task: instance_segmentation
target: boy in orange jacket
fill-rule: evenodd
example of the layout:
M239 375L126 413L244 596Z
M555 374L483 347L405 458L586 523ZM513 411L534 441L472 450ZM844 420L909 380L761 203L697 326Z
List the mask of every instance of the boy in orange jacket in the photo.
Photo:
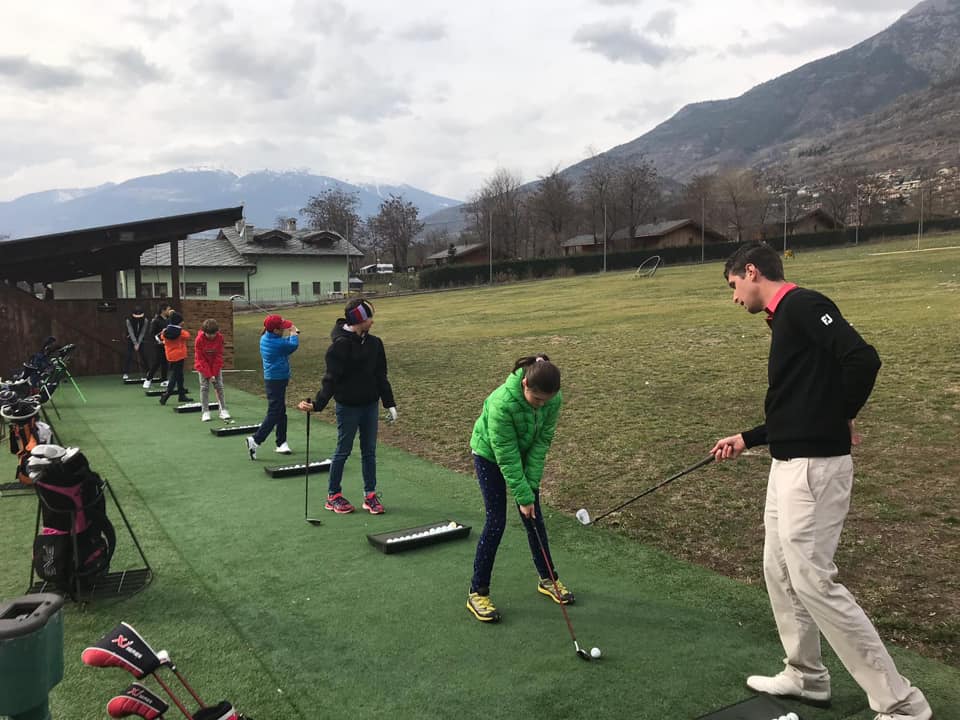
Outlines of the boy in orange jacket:
M165 405L170 396L176 391L180 402L189 402L193 400L187 396L184 386L184 363L188 352L187 341L192 335L181 327L183 319L181 314L173 310L168 318L168 325L158 336L163 343L165 355L168 361L169 369L168 385L159 401L161 405Z

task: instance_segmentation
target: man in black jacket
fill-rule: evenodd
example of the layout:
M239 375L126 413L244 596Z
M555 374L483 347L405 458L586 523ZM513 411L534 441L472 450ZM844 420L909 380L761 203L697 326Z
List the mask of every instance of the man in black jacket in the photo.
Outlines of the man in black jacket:
M724 272L735 302L753 314L765 312L772 334L768 364L768 386L765 402L765 422L750 430L718 440L711 451L717 461L738 457L746 448L767 444L772 458L765 504L764 577L785 655L785 670L773 676L749 676L747 686L758 692L798 698L811 704L828 705L831 697L830 676L822 661L820 641L821 632L866 695L877 720L929 720L933 714L923 693L900 674L868 617L845 586L838 582L834 556L849 507L853 476L851 446L861 443L853 422L871 392L881 364L877 352L849 325L828 297L785 281L780 256L764 243L742 245L727 261Z
M374 307L368 300L354 299L347 303L343 318L337 320L331 334L332 341L325 355L326 368L321 387L314 400L302 400L297 407L304 412L321 411L334 398L338 432L337 448L331 458L326 509L341 514L353 512L354 508L343 495L341 485L344 466L359 429L364 497L363 508L373 514L382 514L384 510L376 491L376 447L378 428L378 400L389 411L391 421L396 421L397 413L392 388L387 376L387 363L382 340L369 333L373 323Z

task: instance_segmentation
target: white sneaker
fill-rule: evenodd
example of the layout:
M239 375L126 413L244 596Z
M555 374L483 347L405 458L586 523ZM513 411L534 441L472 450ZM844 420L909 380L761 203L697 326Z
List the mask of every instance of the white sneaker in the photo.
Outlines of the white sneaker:
M289 455L293 452L286 442L285 442L275 448L277 453L282 454Z
M125 374L122 375L122 379L125 380L129 379L129 375L125 373Z
M151 380L145 380L143 383L142 387L145 389L150 389L151 385Z
M210 412L208 411L203 411L201 416L201 420L202 422L206 422L210 421L211 417Z
M755 691L775 696L794 698L815 706L826 707L830 705L831 692L829 678L823 681L821 690L805 689L784 672L782 672L774 676L749 676L746 681L747 687Z
M222 420L227 420L231 419L231 416L229 412L225 409L221 409L219 413L219 418Z
M932 720L933 716L932 709L928 706L919 714L914 715L892 714L880 713L875 716L873 720Z
M168 381L165 380L161 382L160 385L162 388L166 388L168 385Z
M253 436L248 436L245 440L248 452L251 460L257 460L257 453L258 445L254 440Z

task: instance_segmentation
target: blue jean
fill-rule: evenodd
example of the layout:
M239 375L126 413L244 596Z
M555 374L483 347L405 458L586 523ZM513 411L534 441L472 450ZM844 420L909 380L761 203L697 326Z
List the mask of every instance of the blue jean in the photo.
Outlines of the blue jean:
M478 542L470 591L488 595L494 562L506 526L507 514L507 489L505 480L498 465L478 455L474 455L475 469L485 508L485 523ZM554 577L558 577L553 563L539 501L539 490L534 490L535 519L531 521L519 514L526 533L534 564L541 578L548 578L552 569ZM551 564L549 570L538 543L537 532Z
M289 380L284 378L283 380L264 380L265 389L268 405L266 414L260 426L253 436L254 440L258 445L264 443L272 430L276 429L276 443L278 447L287 441L287 418L285 400L286 390Z
M349 406L337 403L335 409L337 421L338 438L329 473L328 492L331 496L341 492L342 479L345 462L351 453L355 437L359 429L360 441L362 475L365 495L375 492L377 483L376 472L376 446L378 430L378 401L362 406Z

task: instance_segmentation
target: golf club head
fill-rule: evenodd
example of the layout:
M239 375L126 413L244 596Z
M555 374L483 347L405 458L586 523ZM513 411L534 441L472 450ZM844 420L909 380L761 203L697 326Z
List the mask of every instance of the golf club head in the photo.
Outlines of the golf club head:
M580 647L577 641L574 641L575 649L577 655L583 660L589 662L592 660L590 653L586 650Z
M157 670L163 664L157 654L134 628L125 622L121 622L98 641L96 645L87 648L82 652L81 659L84 664L94 667L120 667L128 671L137 679L141 679Z
M313 526L319 526L323 524L321 520L317 518L309 518L309 517L304 520L309 524Z
M133 716L141 717L147 720L154 720L161 717L170 708L164 701L144 686L138 683L133 683L123 693L111 699L107 706L107 711L111 718L123 718Z
M591 519L589 513L585 508L581 508L576 512L575 517L581 524L586 525L591 525Z

